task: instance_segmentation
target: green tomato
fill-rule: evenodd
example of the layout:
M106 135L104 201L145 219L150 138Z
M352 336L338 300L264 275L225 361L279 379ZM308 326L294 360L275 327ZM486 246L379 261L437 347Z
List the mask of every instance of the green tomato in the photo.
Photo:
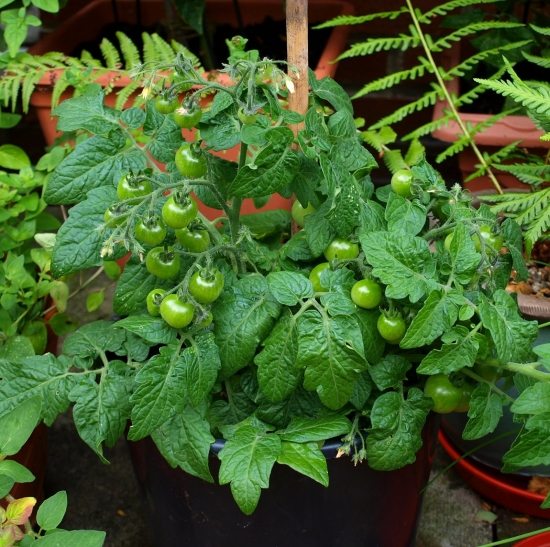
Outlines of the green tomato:
M168 294L162 301L160 305L160 315L165 322L170 326L177 329L183 328L189 325L193 320L195 308L191 303L183 301L175 294Z
M205 251L209 248L211 240L208 232L205 228L191 229L187 227L175 230L176 237L182 247L188 251L195 253L201 253Z
M145 196L151 193L152 189L152 185L150 181L141 177L137 177L133 175L127 174L121 177L117 185L117 195L120 200L133 199Z
M447 375L441 374L436 374L427 378L424 388L424 393L433 400L433 408L434 412L442 414L453 412L459 405L463 396L461 388L455 386Z
M186 142L180 146L176 153L175 158L176 167L179 173L183 176L190 179L201 178L207 173L207 164L205 155L201 150L196 150L194 145Z
M448 251L450 251L451 245L453 238L454 234L455 233L451 232L445 237L444 244L444 248Z
M353 286L351 290L351 297L353 302L358 306L365 309L373 309L379 306L383 295L381 286L376 281L367 278L357 281Z
M195 105L191 107L183 106L183 105L174 111L173 116L175 122L179 127L189 129L196 127L200 120L202 116L202 112L200 108Z
M155 99L154 104L156 111L162 114L169 114L173 112L177 108L179 104L177 98L169 98L160 96Z
M222 273L216 269L211 270L202 270L193 274L189 282L188 289L189 292L198 303L203 304L210 304L216 300L220 295L224 286L224 278Z
M485 225L481 225L479 228L479 234L484 244L494 251L499 251L502 247L504 242L503 237L499 234L495 234L492 230L490 226ZM482 244L479 237L477 233L472 236L476 250L480 253L482 246Z
M309 275L309 279L313 286L314 292L325 292L329 289L322 285L320 279L321 273L325 270L330 268L330 264L328 262L324 262L317 265L312 269Z
M292 205L291 212L292 218L298 227L303 227L305 223L305 217L312 213L316 210L310 203L304 208L298 200L295 200Z
M469 410L471 397L472 393L475 388L475 386L464 381L464 384L459 388L461 391L461 397L454 410L454 412L466 412Z
M187 227L191 221L195 219L197 215L198 209L196 202L189 196L180 196L177 194L174 196L170 196L164 204L162 208L162 218L166 225L175 229L179 229Z
M171 247L163 247L159 246L153 248L147 253L145 261L147 271L151 274L161 279L170 279L176 277L180 270L180 258Z
M110 228L114 228L121 225L126 219L128 215L126 208L118 204L114 204L107 208L104 214L104 221L106 225Z
M412 195L411 185L412 186L413 175L409 169L399 169L392 175L390 184L393 191L397 194L401 196L406 198Z
M238 111L237 115L242 124L247 125L251 125L255 123L258 116L254 113L247 113L241 106L238 110Z
M204 329L208 327L212 324L213 320L213 315L209 310L201 319L196 322L196 324L197 328Z
M357 243L353 243L347 240L335 238L324 251L324 256L328 261L335 260L351 260L356 258L359 254L359 247Z
M382 338L391 344L399 344L407 329L404 319L399 315L394 316L392 315L381 314L377 321L377 329Z
M150 291L147 295L146 300L146 305L148 313L152 316L160 316L160 306L167 292L164 289L156 288Z
M155 214L150 216L146 217L138 222L135 227L135 237L142 244L150 246L158 246L163 242L167 234L166 228L163 222Z

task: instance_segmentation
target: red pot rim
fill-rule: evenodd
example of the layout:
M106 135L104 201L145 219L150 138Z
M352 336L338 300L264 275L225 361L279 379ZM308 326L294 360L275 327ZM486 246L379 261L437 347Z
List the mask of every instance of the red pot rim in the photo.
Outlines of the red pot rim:
M438 437L440 443L445 452L455 463L455 467L458 473L471 488L483 496L497 503L514 511L542 518L550 518L550 510L539 508L544 499L543 495L530 492L525 488L527 479L517 475L507 475L490 469L462 456L447 438L444 432L440 430Z
M532 536L524 539L514 544L514 547L550 547L550 532L543 532L543 533Z

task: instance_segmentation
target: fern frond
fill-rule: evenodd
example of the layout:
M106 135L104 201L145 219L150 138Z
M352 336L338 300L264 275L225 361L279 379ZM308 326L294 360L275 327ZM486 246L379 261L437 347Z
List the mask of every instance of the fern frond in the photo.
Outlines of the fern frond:
M71 87L71 83L64 77L57 79L52 92L52 107L57 106L62 95L64 91Z
M391 114L378 121L369 127L369 129L378 129L386 125L389 125L397 123L409 115L413 113L434 105L436 101L442 97L442 93L440 89L436 89L426 93L417 100L402 107L397 109Z
M543 27L533 24L528 25L537 33L542 35L545 36L550 36L550 27Z
M546 182L550 182L550 167L543 163L538 164L536 163L516 163L512 164L495 164L494 167L502 171L507 172L515 176L519 180L524 183L536 186L540 185Z
M314 29L320 29L346 25L356 25L366 23L375 20L385 19L388 20L394 20L403 14L408 12L406 7L399 8L399 10L375 13L357 16L355 15L341 15L315 26Z
M338 57L339 60L361 56L365 56L382 51L395 50L395 49L403 51L419 46L419 38L408 35L401 35L394 38L370 38L365 41L356 43Z
M465 26L435 41L431 47L432 51L440 52L451 47L455 43L459 41L466 36L492 30L522 27L523 25L519 23L488 21L490 22L476 22Z
M408 166L404 159L400 150L386 150L383 155L382 158L385 164L391 173L395 173L397 171L401 169L407 169Z
M532 55L526 52L522 52L523 57L530 62L545 69L549 69L550 67L550 58L548 57L543 57Z
M448 146L440 153L436 156L436 163L441 163L448 158L452 157L460 152L469 146L471 142L471 136L463 134Z
M524 47L532 41L530 40L521 40L523 41L514 42L501 46L485 50L477 53L469 57L447 71L442 71L442 75L445 80L449 80L455 77L461 77L472 69L481 62L490 57L501 53L515 49L519 49ZM503 67L501 74L502 74L506 71Z
M25 111L28 109L29 102L36 85L41 78L41 74L30 70L23 80L21 91L21 101Z
M405 161L409 167L410 166L418 164L425 155L426 151L424 145L420 141L415 139L411 143L406 153L405 157Z
M172 38L170 44L175 53L183 55L186 59L190 61L194 68L199 71L204 70L201 64L200 59L187 48L182 44L173 39Z
M105 67L113 69L120 68L122 65L119 53L114 44L104 37L99 46L105 63Z
M504 96L508 96L528 109L538 114L545 114L550 113L550 89L543 86L534 88L507 80L491 80L474 78L475 81L482 84L488 88Z
M519 142L520 141L515 141L495 151L493 154L484 153L483 156L485 160L485 165L480 164L476 164L477 170L471 173L464 181L468 182L487 173L487 168L491 169L496 164L508 158L515 149Z
M11 81L11 88L9 92L11 99L11 107L12 111L16 111L17 100L21 86L22 79L18 78ZM23 110L24 114L28 112L28 104L26 105L22 105Z
M141 86L141 82L136 81L132 81L131 83L123 87L117 94L115 105L115 109L121 110L132 95L139 90Z
M524 236L527 242L531 247L545 234L547 234L550 229L550 199L547 194L542 198L541 212L539 216L528 226Z
M155 45L159 52L161 62L169 63L173 63L176 54L168 42L165 41L161 36L154 32L151 36Z
M473 6L477 4L493 3L493 1L499 2L503 0L453 0L436 6L422 15L421 21L428 20L432 19L438 16L445 16L450 12L456 9L461 8L465 8Z
M143 64L150 63L156 63L159 59L159 55L154 43L151 37L148 33L142 33L143 45Z
M126 70L130 70L136 65L141 64L141 58L139 50L132 40L128 36L122 32L119 31L115 33L119 43L123 58L124 62L123 66Z
M361 97L375 91L381 91L392 87L406 80L413 80L424 75L426 68L422 63L410 69L393 73L375 80L367 84L351 98L354 99Z
M382 153L385 149L387 145L392 143L396 141L397 135L393 129L388 126L384 126L378 131L370 131L368 130L361 133L363 140L373 147L377 152Z

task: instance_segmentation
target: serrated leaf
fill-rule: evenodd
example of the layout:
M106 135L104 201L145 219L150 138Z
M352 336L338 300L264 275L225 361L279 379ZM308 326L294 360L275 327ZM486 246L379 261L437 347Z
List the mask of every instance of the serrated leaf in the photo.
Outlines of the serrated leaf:
M309 390L315 390L324 404L332 409L340 409L350 398L357 378L360 372L366 368L362 338L358 323L354 316L342 316L330 317L326 315L322 316L317 312L310 310L301 315L298 321L298 330L299 334L298 345L299 349L297 365L304 368L304 387Z
M423 307L418 312L413 319L400 343L400 347L408 349L426 346L431 343L454 325L458 318L458 307L457 303L462 299L460 293L432 291L424 303Z
M384 393L377 398L372 406L371 417L372 428L367 438L367 460L371 468L378 470L390 470L400 468L415 461L417 452L422 445L422 431L431 406L420 390L416 388L411 388L406 399L398 392L392 391Z
M503 472L513 472L523 467L543 465L550 465L550 437L546 431L536 430L530 430L522 433L514 442L511 448L503 457Z
M197 409L187 406L183 410L152 432L152 438L164 458L174 467L181 467L184 471L209 482L214 482L208 466L210 447L215 440L210 431L210 425L201 412Z
M386 296L390 298L408 298L414 303L433 290L437 288L437 284L435 280L436 264L427 242L423 239L405 234L401 232L397 233L378 232L368 233L362 232L360 236L360 241L367 260L373 267L373 275L380 279L386 286Z
M263 341L263 348L253 360L258 367L258 380L261 392L272 402L280 402L287 398L295 389L298 385L302 374L300 369L296 367L297 351L298 351L297 334L292 316L288 312L279 319L268 337Z
M252 514L258 503L262 488L268 488L271 470L281 450L281 441L277 435L268 433L246 421L237 427L234 433L226 442L224 447L218 455L221 462L219 477L220 485L230 483L233 495L242 512L248 515Z
M296 471L311 478L325 487L329 485L329 478L326 459L323 454L317 443L296 443L283 441L281 444L281 450L277 459L277 463L287 465Z
M411 369L412 365L404 356L393 354L389 354L369 368L368 371L377 388L381 391L391 388L398 388L405 379L407 372Z
M92 190L88 198L71 208L68 219L64 223L59 230L52 256L52 275L59 277L101 264L100 252L103 245L104 235L99 227L103 225L105 210L116 201L116 192L114 187L104 187Z
M471 394L468 415L469 419L463 432L463 438L469 440L478 439L494 431L502 415L502 400L500 396L493 392L488 384L479 384Z
M281 271L277 272L273 272L267 275L267 281L271 292L275 299L281 304L288 306L294 306L303 299L312 297L314 293L312 284L307 277L299 273L287 271Z
M420 203L406 199L393 192L389 196L385 212L385 218L387 222L387 227L389 231L400 231L413 236L419 234L423 228L426 221L426 210Z
M513 413L520 414L541 414L550 411L550 384L539 382L527 388L521 392L510 408Z
M279 303L275 301L269 291L266 279L259 274L253 274L239 280L234 286L233 291L225 291L213 306L213 313L216 318L215 327L216 342L219 348L222 367L221 372L223 377L228 377L252 362L261 341L269 334L280 312L281 307Z
M479 349L479 344L476 339L468 335L464 335L457 338L456 342L443 344L440 349L432 349L422 360L417 370L421 374L433 375L438 373L449 374L460 369L473 366Z
M168 344L175 341L177 335L175 330L169 326L159 317L155 317L148 315L133 315L116 322L113 326L132 332L149 343L156 344Z
M286 428L279 433L282 440L295 443L305 443L317 441L325 441L343 436L349 433L351 428L351 422L344 416L328 416L319 418L310 418L294 417Z

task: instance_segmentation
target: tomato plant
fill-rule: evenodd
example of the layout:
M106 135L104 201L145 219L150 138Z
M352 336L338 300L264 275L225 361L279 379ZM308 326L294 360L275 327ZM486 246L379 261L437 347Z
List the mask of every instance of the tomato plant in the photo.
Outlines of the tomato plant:
M170 196L164 204L162 208L162 219L168 226L175 229L179 229L187 227L197 216L198 208L195 200L187 195L176 194L175 196Z
M494 251L498 251L502 248L503 244L503 237L499 234L495 233L490 226L486 225L480 225L479 228L479 232L474 234L472 237L475 247L478 252L481 251L483 245L487 245L491 249Z
M179 296L175 294L166 295L159 306L160 315L165 322L173 328L180 329L184 328L190 324L193 320L195 308L191 303L181 300Z
M168 279L176 277L180 270L180 260L179 255L174 252L173 248L169 247L163 247L159 246L151 249L146 255L145 264L148 272L153 275L161 279Z
M82 411L73 413L81 431L90 432L85 417L93 414L98 423L114 424L112 432L94 428L93 445L97 451L130 421L129 435L132 441L152 435L162 454L174 454L173 441L185 437L187 449L178 464L211 481L207 457L212 438L223 436L226 442L220 453L225 476L242 510L252 513L261 491L249 469L267 468L296 454L299 470L305 453L317 476L327 476L319 441L332 437L343 439L341 452L380 470L395 469L414 461L429 413L466 410L476 435L488 433L506 400L499 387L476 372L478 366L490 366L507 378L522 379L518 423L537 415L521 433L517 443L545 443L549 426L539 411L537 394L550 375L533 348L539 325L523 318L505 287L511 269L524 274L519 226L511 218L498 218L487 206L473 207L469 195L430 166L417 141L404 155L387 141L388 133L358 132L348 94L330 79L318 81L310 74L307 112L291 113L286 102L294 88L285 64L273 63L241 48L245 39L238 39L227 71L232 81L225 84L205 78L183 54L176 57L173 68L148 65L138 69L149 83L141 97L146 104L118 110L94 111L94 125L76 115L91 104L88 94L67 100L59 110L62 125L100 134L79 143L48 179L45 197L72 207L56 238L51 261L54 274L69 277L97 264L131 253L114 292L114 310L121 320L95 322L82 328L66 344L67 356L48 356L38 379L54 383L61 399L43 403L51 419L72 402ZM185 90L190 103L209 98L192 143L186 142L173 119L151 111L155 95L169 86L174 96ZM124 165L138 170L137 180L150 180L150 192L120 203L111 175ZM384 155L391 165L411 165L382 188L372 183L389 175L362 138L384 143ZM263 206L274 194L297 197L306 207L295 205L292 211L263 207L245 215L245 202ZM141 233L158 216L167 229L163 242L144 249L157 235ZM244 104L261 113L251 125L243 124L237 113ZM17 382L9 382L3 393L9 401L23 396ZM98 391L104 388L113 394L113 404L94 406ZM10 286L3 282L1 305L10 304ZM439 201L447 202L441 220L433 211ZM25 378L25 391L37 389L31 374ZM240 148L238 161L227 161L234 147ZM521 450L511 448L513 461L521 461ZM25 293L26 276L22 273L18 293ZM504 238L502 246L489 240L490 234ZM476 233L483 252L473 252ZM159 405L159 388L168 403ZM251 464L242 467L240 454ZM108 227L101 221L108 210ZM485 419L489 400L491 420ZM18 265L23 271L33 260Z
M203 177L207 171L207 166L206 159L203 152L197 149L194 143L183 143L178 149L175 156L175 162L178 172L185 177L192 179Z
M178 106L178 102L177 98L173 98L160 96L155 99L155 107L156 111L162 114L169 114L175 111Z
M365 309L373 309L378 307L381 302L383 294L381 286L376 281L367 278L357 281L353 286L351 290L351 297L354 303L358 306Z
M257 114L248 112L245 108L241 107L240 107L238 111L238 119L240 120L242 124L247 125L251 125L255 123L257 119Z
M210 304L216 300L220 295L224 286L224 278L222 273L216 269L210 270L203 270L194 273L190 279L188 288L189 292L198 303L205 304Z

